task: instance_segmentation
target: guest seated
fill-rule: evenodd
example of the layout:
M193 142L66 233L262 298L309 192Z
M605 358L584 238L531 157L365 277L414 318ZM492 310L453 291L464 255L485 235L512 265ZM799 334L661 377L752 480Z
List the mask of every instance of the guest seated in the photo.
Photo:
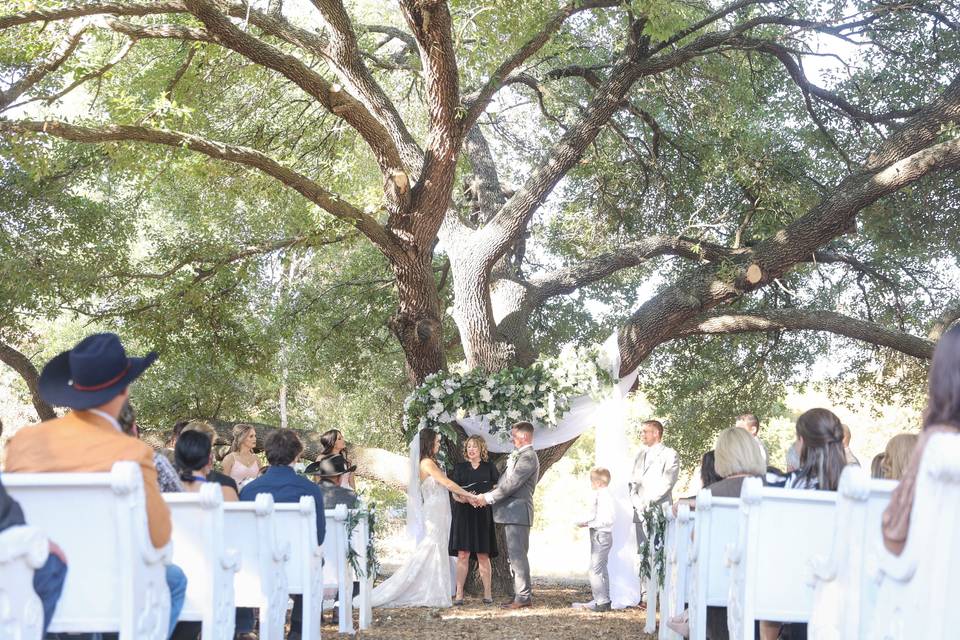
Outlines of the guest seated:
M910 459L919 439L917 434L901 433L890 439L882 455L881 472L881 477L885 479L900 480L909 464Z
M216 443L218 435L216 431L209 423L201 421L193 421L187 423L182 429L181 434L192 431L196 431L204 434L210 439L211 447ZM214 482L222 486L231 488L238 496L240 490L236 481L232 478L224 473L211 469L206 477L208 482Z
M754 438L744 429L734 427L723 430L718 436L715 449L715 461L716 471L723 479L710 485L710 491L714 497L739 497L743 480L749 476L764 477L766 470L766 460L756 445Z
M163 454L159 452L154 452L154 461L157 471L158 484L162 493L182 492L183 488L176 471L170 460ZM139 439L139 433L136 423L135 411L128 400L121 409L118 420L123 433Z
M843 436L843 441L846 463L850 465L860 466L860 462L853 453L850 447L850 443L852 435L850 429L846 424L842 424Z
M271 494L277 503L297 503L302 496L312 496L315 502L317 525L317 544L323 544L325 532L324 498L320 488L312 482L298 475L291 466L298 461L303 450L303 445L295 432L289 429L280 429L267 436L264 445L266 456L270 466L260 477L246 484L240 493L240 501L254 501L257 495L261 493ZM253 637L254 609L238 607L236 625L237 637L242 640ZM292 598L294 605L291 615L289 640L300 640L302 624L302 595L294 594Z
M188 431L181 434L177 441L175 449L175 464L185 491L192 492L199 492L201 487L207 480L207 476L212 468L212 459L211 442L207 435L198 431ZM220 485L224 501L238 501L238 495L232 487Z
M307 475L312 475L318 484L323 495L325 509L331 509L340 504L344 504L349 508L355 508L357 504L357 496L355 492L341 484L342 475L355 471L356 466L349 466L344 458L339 455L333 455L322 459L309 465L303 472Z
M882 524L885 548L897 555L902 553L908 535L914 494L921 460L926 446L931 436L937 433L957 433L960 429L960 325L956 325L944 332L935 349L928 378L928 401L924 417L924 426L906 467L883 515Z
M871 464L871 478L876 479L883 479L884 475L883 468L884 453L880 453L873 457Z
M128 397L128 385L138 378L156 358L156 352L141 358L128 358L117 335L105 332L87 337L70 350L59 354L44 367L39 380L39 395L51 405L71 408L64 416L20 429L7 443L6 468L7 472L109 472L116 461L133 461L139 464L142 475L149 536L154 547L162 548L170 541L172 524L169 510L160 493L152 448L139 440L123 435L117 418ZM171 595L169 627L172 633L184 601L187 580L180 567L169 565L166 576Z
M331 429L321 435L320 442L323 449L319 457L320 461L324 458L336 455L342 456L349 466L349 460L346 449L346 442L342 432L337 429ZM354 477L352 472L341 475L338 480L340 484L352 490L356 490Z
M838 417L827 409L815 408L803 413L798 419L796 425L797 441L800 447L799 469L789 473L778 481L775 485L787 488L829 491L836 491L843 468L847 465L843 441L844 437L842 425ZM785 625L778 622L760 621L760 640L776 640L783 637L805 637L806 624Z
M43 633L49 626L61 594L67 571L66 559L62 550L52 541L48 541L49 547L49 554L45 564L34 572L33 583L33 589L41 601L43 612ZM0 480L0 532L14 526L25 524L24 516L19 504L10 497Z

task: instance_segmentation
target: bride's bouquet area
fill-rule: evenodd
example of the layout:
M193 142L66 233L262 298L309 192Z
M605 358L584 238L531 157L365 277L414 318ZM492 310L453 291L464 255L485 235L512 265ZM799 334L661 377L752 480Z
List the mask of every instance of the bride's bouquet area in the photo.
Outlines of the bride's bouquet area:
M512 367L490 374L478 368L464 373L442 372L432 374L406 398L404 405L404 427L408 435L423 428L433 428L449 438L457 439L451 423L468 418L484 418L489 422L489 434L501 438L509 434L510 424L524 419L539 427L554 429L570 408L570 399L581 396L603 397L616 382L610 359L600 346L582 347L566 346L557 357L543 358L528 367Z

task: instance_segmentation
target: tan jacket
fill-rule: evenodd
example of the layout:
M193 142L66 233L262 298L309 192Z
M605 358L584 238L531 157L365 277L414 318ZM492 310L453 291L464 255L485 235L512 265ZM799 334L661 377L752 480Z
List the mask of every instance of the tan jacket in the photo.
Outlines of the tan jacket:
M170 512L160 493L153 457L154 453L150 446L134 438L117 431L115 427L102 417L87 411L70 411L65 416L20 429L8 442L6 448L6 472L109 472L116 461L133 461L139 463L143 477L146 508L151 542L157 549L165 546L171 538L171 519Z

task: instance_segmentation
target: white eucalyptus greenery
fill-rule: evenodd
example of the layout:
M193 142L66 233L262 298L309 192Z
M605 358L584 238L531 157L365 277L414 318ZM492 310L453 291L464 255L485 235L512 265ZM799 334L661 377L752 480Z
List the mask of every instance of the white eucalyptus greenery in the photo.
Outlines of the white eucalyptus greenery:
M515 421L527 420L540 427L554 428L569 410L569 400L574 397L588 395L600 398L615 382L609 358L600 347L575 347L571 345L564 348L558 356L539 360L529 367L512 367L488 374L479 369L464 373L446 372L431 374L404 401L404 427L408 434L424 428L433 428L449 438L457 439L451 424L460 418L487 416L491 435L504 434Z

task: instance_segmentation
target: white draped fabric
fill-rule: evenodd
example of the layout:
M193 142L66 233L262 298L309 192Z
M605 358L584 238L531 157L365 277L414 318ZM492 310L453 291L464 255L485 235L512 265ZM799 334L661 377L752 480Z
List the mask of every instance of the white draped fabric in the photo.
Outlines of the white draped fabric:
M596 427L596 464L611 470L611 491L617 508L613 531L613 545L609 559L609 572L612 604L615 609L636 605L640 599L640 582L635 570L637 548L627 484L632 470L632 461L626 431L626 407L625 398L637 377L637 370L620 379L607 398L597 399L587 396L571 399L570 410L554 429L541 428L535 421L534 448L543 449L566 442L578 436L591 427ZM489 421L483 417L458 420L468 435L481 435L492 452L508 452L514 449L508 437L489 435ZM602 346L615 378L619 375L620 361L616 332Z

